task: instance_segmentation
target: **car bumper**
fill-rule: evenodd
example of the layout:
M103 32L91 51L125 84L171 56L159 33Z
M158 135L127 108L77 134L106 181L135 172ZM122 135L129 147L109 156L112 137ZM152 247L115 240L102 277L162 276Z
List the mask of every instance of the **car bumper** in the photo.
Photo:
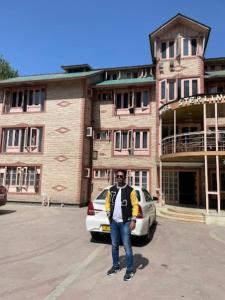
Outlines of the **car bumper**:
M109 220L104 218L105 219L97 219L93 216L87 216L86 219L86 227L87 231L94 232L111 233L102 230L102 225L109 225ZM142 218L144 219L137 219L136 225L135 229L131 232L132 235L137 236L142 236L147 234L149 221L147 218Z

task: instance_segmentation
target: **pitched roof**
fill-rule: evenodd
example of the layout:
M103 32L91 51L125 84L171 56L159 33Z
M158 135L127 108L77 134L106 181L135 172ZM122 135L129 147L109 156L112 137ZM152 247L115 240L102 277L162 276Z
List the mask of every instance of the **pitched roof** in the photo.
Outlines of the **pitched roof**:
M128 85L137 85L150 84L155 82L155 79L152 77L145 77L143 78L137 78L127 79L111 80L107 80L99 83L94 86L96 87L110 87Z
M219 70L217 71L210 71L205 73L205 78L224 78L225 76L225 70Z
M67 79L77 79L81 78L88 77L95 75L102 72L102 71L98 70L100 71L76 72L78 73L64 73L46 74L40 75L22 76L16 77L3 80L0 80L0 85L29 82L46 81L62 80Z

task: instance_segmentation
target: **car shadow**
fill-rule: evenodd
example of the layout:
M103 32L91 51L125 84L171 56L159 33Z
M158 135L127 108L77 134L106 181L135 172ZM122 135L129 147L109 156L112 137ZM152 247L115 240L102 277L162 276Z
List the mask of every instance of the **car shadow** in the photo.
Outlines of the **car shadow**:
M150 233L150 237L149 241L144 240L142 237L134 236L132 234L131 238L132 246L138 247L142 247L145 246L151 242L153 238L157 228L158 222L156 221L151 227ZM91 238L91 242L94 243L98 243L111 245L111 241L110 234L102 233L97 233L96 236ZM122 241L120 241L120 245L122 245Z
M7 210L3 209L2 211L0 208L0 215L3 215L13 213L17 211L15 210Z
M138 253L133 255L134 263L134 272L135 274L137 270L141 270L145 268L149 263L149 260L146 258L142 256L143 255ZM126 268L126 259L125 255L121 256L120 257L120 267L121 269Z

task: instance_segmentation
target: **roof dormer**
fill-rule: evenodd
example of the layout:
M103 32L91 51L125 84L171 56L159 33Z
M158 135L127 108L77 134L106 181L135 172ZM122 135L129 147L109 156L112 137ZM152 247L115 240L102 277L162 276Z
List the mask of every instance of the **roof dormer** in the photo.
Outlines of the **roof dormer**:
M165 23L149 35L150 44L153 61L159 61L160 59L175 58L179 56L192 56L197 55L203 57L206 47L208 39L210 32L210 27L203 24L179 13L177 15Z

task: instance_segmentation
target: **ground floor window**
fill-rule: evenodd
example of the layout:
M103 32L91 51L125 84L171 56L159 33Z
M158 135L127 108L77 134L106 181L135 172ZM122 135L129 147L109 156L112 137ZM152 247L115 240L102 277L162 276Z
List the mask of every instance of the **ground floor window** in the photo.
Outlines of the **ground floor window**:
M168 171L164 171L162 175L162 182L163 184L162 189L165 201L169 203L174 203L179 201L179 193L178 189L179 185L179 179L178 172Z
M127 172L126 182L130 185L135 186L140 186L143 188L144 188L149 191L150 190L149 177L149 171L145 170L126 170ZM116 171L114 171L113 174L113 184L117 183L116 182Z
M1 167L0 170L0 185L5 185L8 191L8 192L27 193L38 193L39 191L40 175L40 167L33 166L25 167L16 167L12 166L14 167Z
M109 179L110 177L110 170L104 169L98 169L94 170L94 178L97 179Z

